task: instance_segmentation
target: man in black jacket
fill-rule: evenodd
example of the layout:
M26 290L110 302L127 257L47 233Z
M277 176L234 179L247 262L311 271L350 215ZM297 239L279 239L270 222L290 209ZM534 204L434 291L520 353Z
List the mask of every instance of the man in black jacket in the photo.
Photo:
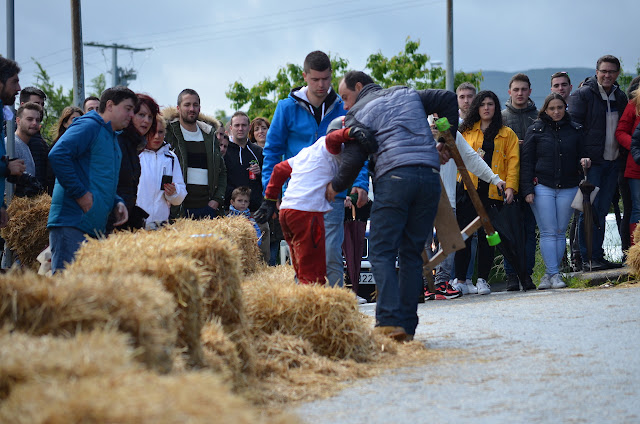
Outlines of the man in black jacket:
M615 57L608 54L598 59L596 69L596 76L587 78L579 89L572 93L569 100L569 111L574 121L584 126L586 151L592 162L588 175L588 181L601 188L592 206L598 223L584 223L582 215L579 224L580 249L585 271L606 269L616 266L604 258L603 244L605 228L605 221L616 187L619 169L621 165L619 154L619 146L615 138L617 123L627 104L627 96L619 87L616 80L620 72L620 61ZM584 236L584 225L593 225L593 251L591 265L587 261L587 248Z

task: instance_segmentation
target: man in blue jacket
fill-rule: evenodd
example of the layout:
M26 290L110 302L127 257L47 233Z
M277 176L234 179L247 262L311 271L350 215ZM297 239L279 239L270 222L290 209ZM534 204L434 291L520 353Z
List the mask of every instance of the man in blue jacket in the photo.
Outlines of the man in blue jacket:
M286 99L279 101L269 128L263 153L264 157L262 176L263 193L268 184L275 165L296 155L304 148L309 146L326 134L328 125L332 120L346 114L342 100L331 87L332 71L330 59L326 54L320 51L313 51L305 57L303 77L308 86L294 88ZM344 238L344 203L346 196L346 191L337 195L332 204L333 209L324 215L327 276L330 286L343 286L344 271L342 255L342 245ZM367 202L368 180L368 172L364 167L353 185L352 193L358 193L358 207L362 207Z
M125 87L115 87L106 90L102 95L98 112L92 111L75 120L51 150L49 154L49 161L56 177L48 223L52 256L52 272L63 269L65 264L71 262L76 252L87 235L97 237L104 234L108 215L113 211L116 218L115 226L120 226L128 220L128 213L123 201L116 193L121 161L121 153L117 139L117 132L127 127L132 118L137 99L134 92Z

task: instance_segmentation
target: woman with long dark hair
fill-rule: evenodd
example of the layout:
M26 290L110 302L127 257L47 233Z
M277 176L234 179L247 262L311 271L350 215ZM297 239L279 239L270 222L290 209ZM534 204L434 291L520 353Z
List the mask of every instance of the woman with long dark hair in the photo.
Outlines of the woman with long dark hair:
M551 93L546 99L538 114L538 118L527 130L521 153L521 190L526 202L530 204L540 231L540 251L547 269L538 286L539 290L566 287L559 272L559 265L566 249L566 232L572 212L571 204L577 192L581 174L581 167L588 168L591 163L584 146L582 125L572 122L567 110L567 104L563 96L557 93Z
M147 143L147 138L154 136L157 130L157 116L160 112L158 104L149 95L137 93L138 102L134 110L134 116L129 125L118 137L120 148L122 152L122 156L117 193L124 201L129 213L129 219L125 226L130 229L143 228L146 213L140 208L136 206L137 193L141 170L139 155Z
M250 141L257 144L262 148L266 147L265 146L267 133L270 125L269 121L266 118L258 117L251 120L248 136Z
M504 197L507 203L512 203L519 184L519 169L520 165L518 137L511 129L503 125L499 99L492 91L482 91L477 94L472 103L466 118L460 126L459 131L471 146L499 176L501 180L506 182ZM492 291L487 281L493 264L494 256L494 247L489 246L484 232L481 228L478 232L478 247L477 251L478 277L474 291L472 281L466 281L470 293L488 294ZM494 204L500 207L503 202L503 196L498 192L497 187L480 180L475 175L470 174L472 180L485 207ZM476 214L465 188L457 202L456 211L458 223L462 229L475 218ZM455 262L456 277L458 282L465 282L467 269L469 263L471 248L470 239L467 239L465 248L456 253Z

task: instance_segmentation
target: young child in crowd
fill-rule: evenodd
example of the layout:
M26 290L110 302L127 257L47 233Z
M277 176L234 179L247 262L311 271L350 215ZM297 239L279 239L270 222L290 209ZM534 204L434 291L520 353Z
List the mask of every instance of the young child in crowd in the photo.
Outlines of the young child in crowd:
M276 201L280 196L284 183L290 178L288 185L280 206L280 222L284 237L289 246L292 264L298 281L304 284L325 283L326 275L324 213L332 209L331 205L325 197L325 191L328 184L332 185L334 191L340 192L347 188L355 179L361 167L353 167L354 173L347 175L338 175L339 163L344 160L349 160L363 153L358 144L371 135L366 130L358 128L343 128L343 116L333 120L328 127L327 136L320 137L314 144L303 149L294 157L280 163L275 166L265 193L265 200L254 216L258 223L267 221L274 213ZM342 144L343 139L359 141L356 143Z
M261 246L262 235L258 225L250 213L249 208L251 189L245 186L241 186L233 190L230 202L230 209L227 216L245 216L252 224L256 230L258 241L258 246Z

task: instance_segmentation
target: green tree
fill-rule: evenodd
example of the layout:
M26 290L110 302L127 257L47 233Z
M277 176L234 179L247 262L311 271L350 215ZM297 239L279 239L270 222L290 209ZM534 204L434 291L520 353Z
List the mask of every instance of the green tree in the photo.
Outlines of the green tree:
M89 96L94 96L100 98L102 93L106 90L106 80L105 75L101 73L97 76L91 79L91 86L92 90L89 94Z
M418 52L420 45L420 40L414 41L407 37L404 50L394 57L387 58L380 52L370 55L367 60L366 68L371 71L371 75L382 87L390 87L396 85L405 85L417 89L444 89L446 85L446 70L440 66L431 62L427 54ZM483 78L481 72L469 73L459 71L454 73L454 88L463 82L469 82L478 87Z
M278 101L287 97L292 88L301 86L305 84L302 75L303 69L301 66L289 63L278 70L275 78L266 78L250 88L237 81L230 85L229 91L226 92L226 96L232 103L232 109L237 110L248 104L249 106L247 113L251 119L260 116L271 120L273 116ZM332 84L335 89L339 80L346 70L348 63L346 60L336 56L331 59L332 67L333 71Z
M395 85L406 85L417 89L438 88L445 88L445 70L441 67L430 62L430 58L427 54L418 52L420 41L414 41L407 37L404 50L397 55L387 59L381 52L376 53L369 56L366 66L374 80L384 87L389 87ZM226 93L227 98L232 102L232 106L235 111L249 104L247 113L251 119L261 115L271 120L278 101L287 97L292 87L304 86L304 81L302 77L302 67L292 64L288 64L278 70L275 78L266 78L255 85L249 88L240 82L234 82ZM347 70L348 61L336 56L331 58L333 71L332 78L332 87L337 88L339 81ZM454 87L463 82L470 82L478 87L483 78L481 72L469 73L459 71L454 74Z
M63 109L67 106L72 105L73 99L73 90L65 91L62 86L56 87L49 75L39 62L33 59L38 69L36 76L36 82L34 86L40 89L46 94L47 98L45 105L45 110L41 133L46 137L50 135L52 129L58 121Z
M621 66L621 71L619 77L618 75L617 81L621 89L626 92L626 91L634 77L634 75L632 74L627 74ZM639 60L636 65L635 71L636 75L640 75L640 60Z

